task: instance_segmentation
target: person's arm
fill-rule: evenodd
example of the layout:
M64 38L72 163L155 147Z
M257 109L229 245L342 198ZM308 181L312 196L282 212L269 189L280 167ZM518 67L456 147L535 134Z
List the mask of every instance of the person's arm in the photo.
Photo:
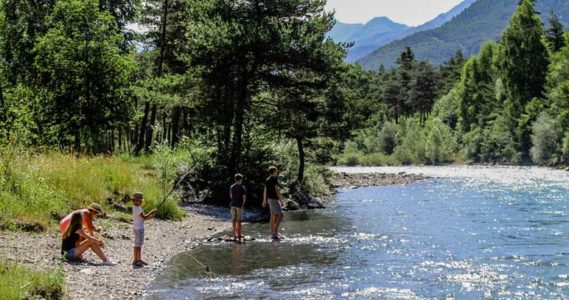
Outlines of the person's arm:
M266 186L265 186L263 194L263 199L262 206L265 207L266 207L267 203L267 190Z
M284 207L284 203L282 199L282 197L280 193L280 188L278 184L276 186L275 184L275 189L279 203L280 203L281 207Z
M84 215L85 220L84 224L87 230L90 235L93 235L94 232L100 232L102 228L94 226L93 222L93 218L89 212L88 214Z
M82 229L78 229L76 232L82 239L94 241L100 245L101 247L104 246L104 242L100 239L97 238L87 233Z
M148 214L144 214L143 210L140 214L140 215L144 220L148 220L153 218L156 215L157 211L157 210L155 209L151 210Z

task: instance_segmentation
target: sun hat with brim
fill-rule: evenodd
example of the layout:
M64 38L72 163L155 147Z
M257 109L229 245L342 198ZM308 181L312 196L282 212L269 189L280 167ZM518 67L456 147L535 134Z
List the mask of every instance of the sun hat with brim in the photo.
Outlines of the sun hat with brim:
M100 205L96 203L91 203L88 208L90 210L96 212L101 215L103 214L103 211Z
M144 200L143 193L139 192L134 192L132 195L132 199L135 199Z

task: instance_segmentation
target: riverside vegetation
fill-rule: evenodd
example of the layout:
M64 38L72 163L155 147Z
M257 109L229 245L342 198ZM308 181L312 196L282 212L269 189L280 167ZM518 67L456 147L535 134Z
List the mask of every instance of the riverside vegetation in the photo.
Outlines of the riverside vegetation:
M268 165L279 165L287 195L329 194L330 174L322 164L434 164L465 160L511 163L566 164L569 145L567 114L569 47L564 44L563 27L553 16L546 31L530 0L522 0L500 42L486 44L478 56L466 59L459 52L440 68L415 59L412 49L404 50L395 69L369 72L343 62L348 45L325 38L334 21L333 14L324 11L325 0L251 1L179 0L121 1L47 0L34 2L0 1L0 226L5 230L50 231L63 214L92 202L101 202L112 220L125 220L125 196L138 189L147 195L146 208L153 209L183 172L191 172L183 186L191 191L192 198L218 204L226 203L228 178L238 171L245 174L251 205L260 205L262 185ZM56 291L44 297L58 298L63 284L57 270L52 273L37 273L38 279L18 286L20 295L41 295L46 289ZM159 218L176 220L184 216L175 199L160 208ZM25 280L16 273L2 280ZM3 284L1 293L15 293ZM139 24L144 30L132 30Z

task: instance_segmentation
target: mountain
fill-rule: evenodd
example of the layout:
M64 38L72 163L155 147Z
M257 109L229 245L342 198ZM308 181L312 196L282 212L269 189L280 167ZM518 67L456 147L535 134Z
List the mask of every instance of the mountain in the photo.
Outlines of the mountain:
M385 34L402 31L410 27L406 25L397 23L386 17L377 17L364 24L348 24L337 21L334 27L328 34L335 42L350 42L370 38L377 35Z
M478 53L481 45L488 40L498 40L508 23L509 19L517 7L519 0L478 0L448 22L437 28L416 33L383 46L357 61L365 69L376 70L382 65L389 67L393 66L400 53L406 46L410 46L419 60L427 60L434 64L438 65L447 60L460 49L467 56ZM542 18L546 21L550 11L554 11L565 25L569 24L569 0L536 0L536 9L542 14Z
M355 42L354 46L350 49L347 59L348 62L353 62L367 55L382 46L415 33L435 28L449 21L477 0L466 0L445 13L441 14L434 19L422 25L415 27L408 27L402 24L396 23L386 17L379 17L372 20L366 24L347 24L338 21L328 35L336 42Z
M356 44L350 50L348 61L353 61L370 53L381 45L383 45L392 40L393 39L385 39L388 37L395 36L399 33L410 28L406 25L395 22L386 17L377 17L364 24L348 24L337 21L334 27L328 34L328 36L337 42L353 42ZM371 45L371 50L363 51L359 48L361 40L366 42L361 45L369 48Z

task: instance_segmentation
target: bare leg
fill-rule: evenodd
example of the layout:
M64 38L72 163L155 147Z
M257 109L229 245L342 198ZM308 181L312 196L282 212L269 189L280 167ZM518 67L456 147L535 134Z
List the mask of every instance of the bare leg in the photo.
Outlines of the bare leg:
M232 220L233 236L234 237L238 236L237 231L237 221L233 220Z
M279 215L278 213L276 220L275 231L276 235L279 235L279 230L278 230L281 223L283 219L284 216L281 212Z
M86 250L90 249L98 255L103 261L107 261L108 259L106 255L105 255L100 247L96 242L89 240L84 240L77 248L76 246L76 251L75 255L76 257L80 257Z
M141 257L141 247L134 247L134 249L135 261L139 261L142 260Z

